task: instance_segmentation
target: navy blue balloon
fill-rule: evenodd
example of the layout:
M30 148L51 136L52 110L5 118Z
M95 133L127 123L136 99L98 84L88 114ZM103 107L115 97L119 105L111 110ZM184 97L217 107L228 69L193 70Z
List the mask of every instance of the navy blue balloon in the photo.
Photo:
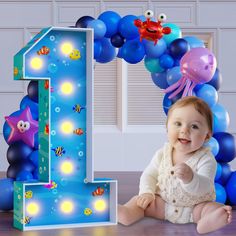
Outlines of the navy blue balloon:
M105 23L106 27L106 32L105 37L110 38L110 37L118 32L118 28L119 22L121 18L121 16L117 13L113 11L106 11L99 15L98 19L103 21Z
M212 78L207 84L210 84L211 85L218 91L222 83L222 76L218 68L217 67L214 75Z
M27 145L22 141L17 141L9 145L7 152L7 159L9 163L9 164L13 164L21 162L24 160L26 160L31 153L32 153L33 149Z
M229 162L233 160L236 154L235 145L235 140L233 135L229 133L225 132L218 132L213 135L214 138L218 141L219 145L219 151L215 158L219 162Z
M38 81L34 81L32 80L29 84L27 88L27 92L30 99L33 100L33 101L38 103Z
M181 93L174 97L170 99L167 97L169 97L171 93L166 93L163 99L163 109L166 115L167 115L170 108L175 102L181 98L182 94L183 93Z
M0 210L4 211L8 211L13 209L13 193L14 189L13 182L14 184L13 179L9 178L3 178L5 179L0 179Z
M8 178L12 178L15 179L17 175L20 171L27 170L25 171L33 172L35 168L34 164L29 160L24 160L26 161L22 161L22 162L10 165L7 170L7 176Z
M33 174L30 172L26 170L22 170L17 174L16 179L16 181L27 181L33 179Z
M232 173L232 171L230 165L227 163L220 163L222 171L221 170L221 175L219 179L218 178L217 182L224 186L226 184Z
M124 37L120 34L118 33L116 34L114 34L111 38L111 43L114 47L118 48L122 47L125 41Z
M34 179L38 179L38 168L35 168L34 172L33 170L33 177Z
M94 18L90 16L82 16L84 17L80 17L77 21L75 25L75 27L80 28L87 28L88 23L93 20L94 20Z
M99 56L96 60L97 62L102 63L106 63L111 61L115 58L116 54L115 48L112 45L109 39L108 38L104 38L100 40L102 48L101 52Z
M162 89L166 89L169 86L167 82L167 78L165 77L167 77L166 72L161 72L159 73L151 73L152 80L156 86L157 86Z
M174 59L168 54L162 54L164 55L160 56L159 61L161 67L165 69L168 69L173 67L174 65Z
M236 171L232 173L227 183L225 188L226 188L227 195L229 200L232 205L236 205Z
M135 40L129 40L125 42L121 49L122 51L122 56L125 61L132 64L135 64L139 62L144 58L145 54L145 50L143 45L139 40L133 39Z
M31 113L34 120L38 120L38 103L37 103L30 99L28 95L24 96L20 103L20 109L24 110L27 106L30 108Z
M223 186L218 183L215 183L216 198L216 202L224 204L226 201L227 197L226 192Z
M181 38L178 38L171 42L170 47L169 45L170 55L175 59L181 59L184 54L188 51L190 50L190 46L188 42L185 40Z
M38 150L36 150L32 152L29 156L29 160L33 161L31 162L36 166L34 167L38 167L38 161L39 155Z

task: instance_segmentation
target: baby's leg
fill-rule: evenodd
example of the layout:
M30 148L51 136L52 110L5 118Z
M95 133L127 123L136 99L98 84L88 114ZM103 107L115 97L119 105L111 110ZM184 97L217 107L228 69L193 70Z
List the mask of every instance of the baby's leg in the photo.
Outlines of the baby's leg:
M133 198L128 201L125 205L118 205L118 222L126 226L131 224L139 220L144 217L144 211L142 208L138 207L136 201L137 203L137 197L139 196L134 196Z
M160 196L156 195L155 198L155 200L146 208L145 212L145 216L150 217L156 218L157 219L161 219L161 220L165 219L165 202Z
M193 214L193 219L196 224L197 222L197 230L199 234L202 234L211 232L223 227L228 224L231 223L232 219L232 207L215 202L206 202L198 204L194 207Z

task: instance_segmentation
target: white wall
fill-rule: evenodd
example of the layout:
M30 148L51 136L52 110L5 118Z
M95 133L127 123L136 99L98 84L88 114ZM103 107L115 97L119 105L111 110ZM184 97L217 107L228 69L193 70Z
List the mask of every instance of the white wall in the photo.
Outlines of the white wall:
M146 9L152 9L156 15L162 12L167 13L168 21L178 24L184 32L212 35L212 49L217 58L218 66L223 76L223 83L219 93L219 102L228 110L231 120L229 128L230 133L236 134L236 110L235 106L236 96L236 83L235 72L236 62L235 58L236 52L235 42L236 34L236 1L198 0L166 1L127 1L123 0L111 1L107 0L77 1L45 0L41 1L29 0L22 1L18 0L12 1L6 1L0 0L0 121L0 128L4 123L4 117L19 109L19 102L25 94L26 84L19 81L13 81L12 71L13 65L13 56L30 38L34 34L44 27L52 25L57 26L67 26L74 25L77 19L85 15L90 15L96 17L105 10L114 10L122 16L130 14L141 15ZM95 171L140 171L145 167L155 150L163 145L166 140L166 136L163 122L153 123L148 123L145 115L150 116L149 112L142 114L144 122L134 124L129 122L130 115L129 110L130 106L129 101L130 97L127 79L129 68L125 63L117 61L113 69L115 73L114 83L110 85L115 91L105 99L113 102L111 107L106 111L110 119L104 122L99 121L99 114L95 112L95 121L94 138L95 156L94 160ZM0 132L0 171L5 171L8 166L6 158L6 151L8 146L4 141L1 127ZM236 161L231 165L236 170ZM99 79L97 85L99 89Z

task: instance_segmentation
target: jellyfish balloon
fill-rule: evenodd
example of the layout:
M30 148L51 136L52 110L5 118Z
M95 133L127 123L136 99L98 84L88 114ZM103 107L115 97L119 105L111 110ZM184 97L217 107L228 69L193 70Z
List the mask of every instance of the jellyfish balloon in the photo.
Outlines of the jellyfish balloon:
M194 88L197 84L203 84L209 82L212 78L215 72L217 64L216 59L213 53L206 48L202 48L193 48L185 54L182 58L180 62L180 66L182 77L174 84L165 89L163 92L168 93L172 92L168 98L170 99L174 97L183 91L182 97L191 96Z

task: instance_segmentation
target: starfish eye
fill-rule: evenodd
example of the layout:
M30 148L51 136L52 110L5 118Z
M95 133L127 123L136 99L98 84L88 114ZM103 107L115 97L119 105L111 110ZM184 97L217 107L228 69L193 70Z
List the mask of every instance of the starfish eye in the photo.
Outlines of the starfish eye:
M21 129L24 125L24 123L21 119L19 122L18 120L17 127L19 129Z
M25 123L24 121L24 126L25 130L28 130L30 128L30 124L27 120Z

